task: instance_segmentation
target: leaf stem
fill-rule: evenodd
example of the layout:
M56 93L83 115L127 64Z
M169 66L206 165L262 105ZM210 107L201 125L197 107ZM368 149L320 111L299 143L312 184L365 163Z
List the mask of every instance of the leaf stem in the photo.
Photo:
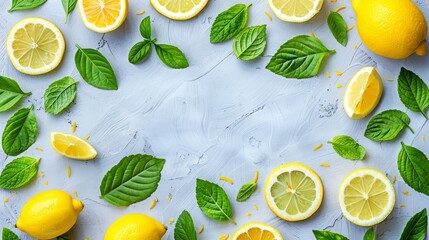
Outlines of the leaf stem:
M237 223L231 218L227 216L228 220L235 225L237 225Z
M409 130L414 134L416 133L414 131L408 124L406 125Z

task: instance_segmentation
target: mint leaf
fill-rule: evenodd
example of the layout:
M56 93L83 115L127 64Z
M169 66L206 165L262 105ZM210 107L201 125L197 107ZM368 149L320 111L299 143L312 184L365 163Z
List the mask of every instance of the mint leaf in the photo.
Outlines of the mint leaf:
M423 193L429 196L429 160L423 152L418 149L411 146L408 146L401 142L402 146L398 156L398 169L402 177L407 184L415 190L419 192Z
M174 231L174 240L197 240L197 236L192 217L191 216L188 211L184 210L180 215L176 223Z
M2 145L4 152L8 155L12 156L16 156L28 149L36 140L38 133L38 127L36 118L33 111L34 105L29 108L23 108L14 113L12 117L7 121L2 137Z
M116 206L128 206L134 203L142 201L150 197L157 188L161 177L161 172L166 161L149 155L136 154L138 155L132 155L125 157L116 165L107 172L103 178L100 188L101 198Z
M131 49L128 56L128 59L130 63L135 64L143 61L148 55L151 49L152 43L150 40L145 40L135 44Z
M7 228L4 227L2 231L1 236L2 240L20 240L18 236L13 232Z
M15 80L2 76L0 76L0 112L2 112L8 110L18 103L20 101L27 96L29 96L33 93L24 93L21 89L17 82Z
M232 218L232 209L230 201L225 191L218 185L214 183L200 179L196 179L196 197L198 205L204 214L210 218L219 221L229 221L236 225L236 222Z
M67 24L68 20L70 14L75 8L77 1L78 0L61 0L62 2L62 3L66 16L65 24L66 22Z
M335 53L335 50L328 50L318 38L304 35L300 36L297 36L291 39L282 45L271 59L266 68L274 73L287 78L295 78L299 79L308 78L315 76L319 73L323 59L327 56Z
M10 12L11 12L19 10L27 10L36 8L44 4L47 0L12 0L12 7L7 11Z
M330 141L327 142L331 144L332 144L333 148L337 154L346 159L355 160L363 160L366 154L366 152L365 148L356 142L352 137L344 135L340 135L335 137Z
M409 109L414 112L421 112L426 119L428 118L425 110L429 107L429 88L425 83L419 76L412 72L402 67L398 80L398 90L399 96L403 104Z
M230 8L220 13L216 18L211 28L210 37L210 43L218 43L226 41L232 38L241 32L242 29L246 26L248 19L248 7L251 5L237 4Z
M330 27L331 32L335 38L341 45L346 46L348 41L347 29L347 25L344 19L339 13L332 11L329 15L327 21L329 29Z
M151 25L150 16L146 16L141 22L140 27L140 32L143 38L150 40L151 40Z
M65 77L52 83L46 90L44 96L44 100L45 112L55 115L61 113L74 101L76 97L77 89L76 84L79 83L70 77Z
M237 195L236 200L236 201L241 202L242 202L250 198L251 196L255 191L257 187L257 184L254 182L249 182L245 184L240 188L240 189Z
M410 123L410 119L407 114L399 110L386 110L372 117L369 122L365 131L364 136L371 140L376 141L389 141L394 140L407 126L412 133L415 133L409 125Z
M172 68L179 69L186 68L190 65L189 64L186 58L181 50L174 46L165 44L155 44L155 46L156 52L161 61L166 65Z
M369 229L368 229L363 238L363 240L376 240L375 232L373 227Z
M329 231L315 230L313 230L313 233L316 239L319 240L348 240L348 238L341 235L340 234Z
M252 60L262 55L265 50L266 44L266 25L260 25L262 26L257 26L245 28L234 40L233 46L233 50L236 57L242 60Z
M30 157L22 157L14 160L5 166L3 170L0 175L0 188L7 189L15 189L19 188L27 183L37 174L38 170L39 159L35 159Z
M426 238L427 230L427 212L426 208L420 212L414 215L407 223L405 229L404 229L402 234L400 240L423 240Z

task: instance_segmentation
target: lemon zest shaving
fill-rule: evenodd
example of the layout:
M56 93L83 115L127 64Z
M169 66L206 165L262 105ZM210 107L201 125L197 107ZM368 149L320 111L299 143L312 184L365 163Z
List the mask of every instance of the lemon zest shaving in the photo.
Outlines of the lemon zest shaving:
M78 197L78 195L77 191L74 191L73 194L75 197Z
M403 208L407 205L404 204L400 204L400 207Z
M326 76L327 78L331 78L332 77L330 73L328 72L326 72Z
M255 184L256 184L259 178L259 172L260 171L256 170L255 175L253 181Z
M72 130L72 133L75 133L76 131L77 125L75 121L73 121L71 126Z
M353 25L349 27L348 26L347 31L349 31L353 30L355 26Z
M403 191L402 193L405 195L410 195L410 192L408 191Z
M71 176L71 169L70 165L67 165L66 168L68 178L72 177Z
M394 79L389 77L390 78L386 78L387 81L394 81Z
M315 37L315 33L312 31L311 30L310 35L313 37Z
M344 86L342 84L338 84L337 83L336 88L342 88Z
M219 240L225 240L229 239L229 234L226 235L222 234L221 234L219 238Z
M39 175L42 179L45 175L43 171L41 171Z
M357 49L358 47L358 45L356 43L354 46L354 49Z
M344 73L338 70L335 70L335 74L338 76L340 76Z
M44 149L40 147L39 147L34 148L38 151L43 151Z
M154 197L151 204L149 208L151 210L155 207L158 201L156 197Z
M220 180L230 183L232 186L234 184L233 180L228 177L224 176L220 176L219 179Z
M44 183L44 185L48 185L50 183L46 180Z
M272 17L270 13L266 11L265 12L266 17L267 16L270 21L272 21L273 18Z
M85 138L85 140L89 140L90 139L90 135L87 135Z
M332 4L333 3L337 2L337 0L331 0Z
M320 166L323 167L329 167L332 166L328 163L321 163Z
M203 233L204 229L204 224L201 224L201 226L198 232L198 234L199 234Z
M258 205L256 204L253 205L256 211L260 210L259 209Z
M145 10L142 10L138 12L137 11L136 15L143 15L145 12Z
M338 12L346 8L346 6L342 6L338 7L335 11L336 12Z
M172 200L171 194L170 193L167 197L166 195L166 199L171 202Z
M173 224L175 220L174 218L170 218L169 220L169 224Z
M396 173L394 176L393 174L392 181L393 184L396 183L397 179Z
M251 212L247 212L246 215L247 217L248 215L248 217L252 215L252 213Z
M422 136L422 141L426 141L426 135L424 133Z
M323 147L323 144L321 143L317 145L313 148L313 152L318 150Z
M9 198L7 197L5 198L4 199L4 203L5 203L9 202Z
M18 193L15 191L14 190L13 195L16 195Z

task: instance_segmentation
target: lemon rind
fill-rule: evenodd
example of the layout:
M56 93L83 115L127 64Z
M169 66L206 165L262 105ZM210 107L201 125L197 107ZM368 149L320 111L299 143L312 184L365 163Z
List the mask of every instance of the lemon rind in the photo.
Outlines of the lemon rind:
M95 32L102 33L106 33L111 32L119 28L125 21L127 17L128 9L128 0L120 0L122 6L123 6L120 11L120 15L119 16L113 24L103 28L98 27L94 24L88 21L85 12L83 5L83 0L78 0L78 10L79 14L81 17L82 21L87 28Z
M157 0L150 0L150 2L154 9L159 13L165 17L173 20L182 21L188 20L195 17L201 13L204 8L205 8L209 1L210 0L201 0L201 2L192 9L192 11L185 13L181 13L173 12L169 10L164 6L160 4Z

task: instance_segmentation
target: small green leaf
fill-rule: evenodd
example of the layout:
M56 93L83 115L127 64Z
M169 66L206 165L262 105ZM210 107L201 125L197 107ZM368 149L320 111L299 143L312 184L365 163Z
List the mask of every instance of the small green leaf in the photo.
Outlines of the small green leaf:
M44 4L47 0L12 0L12 7L7 11L10 12L11 12L19 10L27 10L36 8Z
M412 133L415 133L409 125L410 123L410 119L407 114L399 110L387 110L372 117L369 122L364 134L368 139L375 141L390 141L396 139L399 134L407 127L409 128Z
M245 28L234 40L233 46L233 50L236 57L242 60L252 60L262 55L265 50L266 44L266 25L260 25L262 26L257 26Z
M2 232L2 240L20 240L20 238L13 232L7 228L3 227Z
M128 58L129 62L133 64L135 64L143 61L148 55L151 49L152 43L150 40L145 40L140 42L139 42L132 47L129 53Z
M240 189L237 195L236 201L241 202L242 202L250 198L251 196L255 191L257 187L257 184L254 182L249 182L245 184L240 188Z
M77 1L78 0L61 0L62 2L62 3L66 16L65 24L66 22L67 24L68 20L70 14L75 8Z
M428 118L425 110L429 107L429 88L425 83L419 76L412 72L402 67L398 80L398 90L399 96L403 104L409 109L414 112L421 112L426 119Z
M77 89L76 84L79 83L70 77L65 77L52 83L46 90L44 96L44 100L45 112L55 115L61 113L74 101L76 97Z
M165 44L155 44L155 46L156 52L161 61L166 65L172 68L179 69L186 68L190 65L189 64L186 58L181 50L174 46Z
M401 142L402 146L398 156L398 169L402 177L407 184L415 190L419 192L423 193L429 196L429 160L423 152L418 149L411 146L408 146Z
M407 223L405 229L404 229L402 234L400 240L422 240L426 239L427 229L427 223L428 221L427 216L427 212L426 208L421 211L413 216Z
M341 45L346 46L348 41L347 29L347 25L344 19L339 13L332 11L331 12L328 17L327 22L332 34L335 38Z
M151 25L150 16L146 16L141 22L140 27L140 32L143 38L150 40L151 40Z
M180 215L176 223L174 231L174 240L197 240L197 236L192 217L191 216L188 211L184 210Z
M230 8L220 13L216 18L211 28L210 37L210 43L218 43L226 41L232 38L241 32L242 28L243 30L246 25L248 20L248 7L251 5L237 4Z
M373 227L369 229L368 229L363 238L363 240L376 240L376 237L374 228Z
M362 160L365 158L366 152L365 148L356 142L352 137L344 135L340 135L335 137L330 141L327 142L331 144L332 144L333 148L337 154L346 159L355 160Z
M5 166L3 170L0 175L0 188L7 189L16 189L21 187L26 184L37 174L38 170L39 159L35 159L30 157L22 157L14 160Z
M2 112L8 110L18 103L21 100L27 96L31 96L31 92L29 93L24 93L21 89L17 82L15 80L2 76L0 76L0 112Z
M340 234L329 231L315 230L313 230L313 233L316 239L317 240L348 240L348 238Z

